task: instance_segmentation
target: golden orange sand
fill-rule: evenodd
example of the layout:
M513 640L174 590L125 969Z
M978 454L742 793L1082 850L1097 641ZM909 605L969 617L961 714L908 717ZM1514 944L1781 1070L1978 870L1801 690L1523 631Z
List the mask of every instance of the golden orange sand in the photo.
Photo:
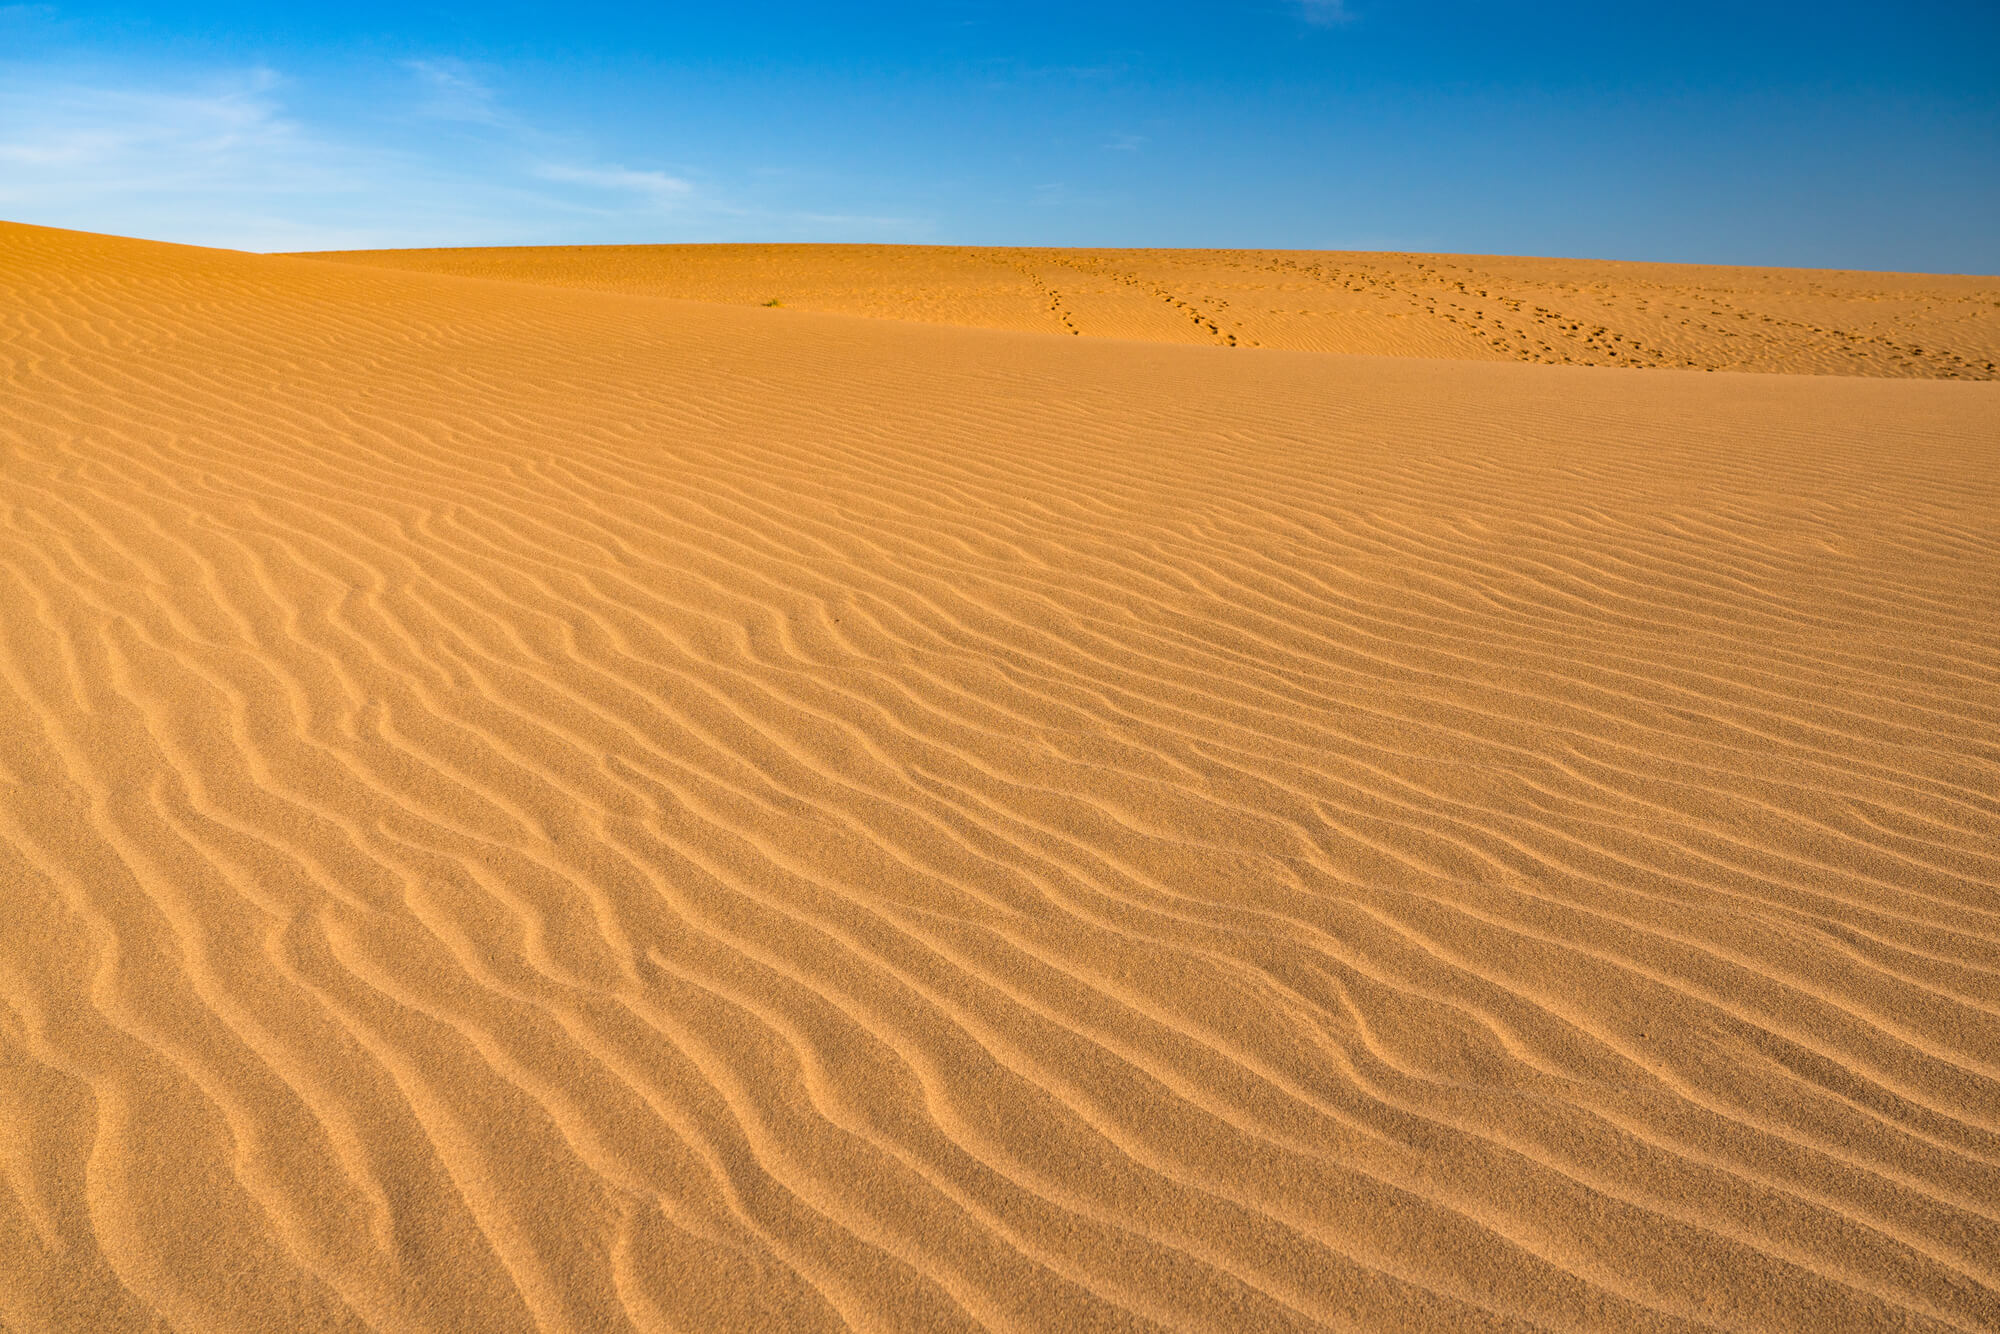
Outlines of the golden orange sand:
M719 302L1085 336L1363 354L1608 366L1974 379L2000 379L2000 279L1497 257L1280 251L1085 250L835 245L682 245L341 252L318 258L395 268Z
M0 1315L6 1330L1994 1330L2000 1307L2000 386L1920 380L1625 371L1052 337L243 255L7 225L0 243Z

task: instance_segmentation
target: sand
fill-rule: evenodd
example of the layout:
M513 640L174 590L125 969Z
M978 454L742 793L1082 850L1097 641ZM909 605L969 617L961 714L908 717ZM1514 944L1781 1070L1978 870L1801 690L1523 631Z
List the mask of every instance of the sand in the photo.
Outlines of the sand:
M211 251L7 225L0 259L0 1326L37 1330L1994 1330L2000 1311L2000 385L1903 378L1620 370L1070 337ZM1849 366L1846 340L1797 336L1802 368ZM1954 280L1869 280L1914 293Z
M700 300L1081 336L1362 354L1581 365L1992 380L2000 377L2000 279L1449 255L806 245L681 245L328 253L319 258L395 268Z

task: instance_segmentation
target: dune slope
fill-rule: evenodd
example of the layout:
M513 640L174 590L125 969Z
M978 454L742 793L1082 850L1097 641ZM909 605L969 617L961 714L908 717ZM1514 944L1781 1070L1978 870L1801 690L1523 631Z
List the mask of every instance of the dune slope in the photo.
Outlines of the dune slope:
M11 1330L1291 1330L1976 1330L2000 1327L2000 393L1992 384L1587 370L1066 339L690 303L3 227L0 253L0 1324Z
M319 259L570 287L993 328L1196 344L1554 364L1986 380L2000 379L2000 278L1453 255L1286 251L1202 251L844 245L733 244L449 249L327 253Z

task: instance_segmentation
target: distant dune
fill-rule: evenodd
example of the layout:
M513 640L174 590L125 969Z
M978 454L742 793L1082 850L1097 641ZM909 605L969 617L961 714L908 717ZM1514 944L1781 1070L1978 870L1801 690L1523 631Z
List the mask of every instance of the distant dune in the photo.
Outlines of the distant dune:
M1580 365L1991 380L2000 376L2000 278L1938 276L1466 256L1279 251L1102 250L838 245L676 245L341 252L319 258L389 267L736 304L776 303L803 310L1087 336L1362 354Z
M644 250L272 258L0 225L0 1325L11 1331L1201 1330L1976 1331L2000 1326L2000 385L1513 364L1525 335L1584 359L1967 378L1993 373L1993 282L1395 257L1024 256L1016 288L998 252ZM1484 361L1275 351L1284 342Z

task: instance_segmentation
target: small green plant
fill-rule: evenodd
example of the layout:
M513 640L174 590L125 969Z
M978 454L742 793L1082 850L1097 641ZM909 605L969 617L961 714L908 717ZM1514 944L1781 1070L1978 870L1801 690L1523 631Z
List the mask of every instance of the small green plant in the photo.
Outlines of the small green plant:
M783 303L779 299L774 297L762 303L763 306L773 308L781 307Z

